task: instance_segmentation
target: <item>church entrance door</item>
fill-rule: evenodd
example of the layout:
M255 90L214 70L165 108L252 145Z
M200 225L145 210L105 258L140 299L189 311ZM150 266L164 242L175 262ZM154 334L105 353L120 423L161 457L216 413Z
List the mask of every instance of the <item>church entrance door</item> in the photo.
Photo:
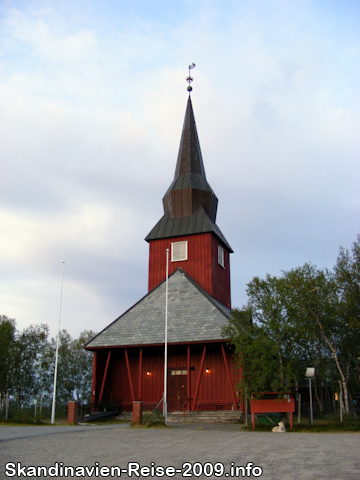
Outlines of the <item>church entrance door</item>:
M184 403L187 399L187 370L171 370L168 379L168 411L181 411Z

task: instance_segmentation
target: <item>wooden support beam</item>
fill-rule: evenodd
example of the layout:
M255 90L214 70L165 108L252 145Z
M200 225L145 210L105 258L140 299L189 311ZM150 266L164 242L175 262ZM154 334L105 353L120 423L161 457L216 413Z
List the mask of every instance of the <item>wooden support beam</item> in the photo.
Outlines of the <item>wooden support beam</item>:
M99 397L99 404L102 400L103 394L104 391L107 374L110 360L112 350L109 350L106 364L103 377L102 384Z
M205 357L206 349L206 345L204 345L202 357L197 381L194 398L193 410L195 411L196 409L198 396L200 385L202 374Z
M227 374L227 375L231 389L232 394L234 403L234 407L236 411L238 408L236 397L233 386L232 382L229 368L224 347L223 343L222 345L221 343L221 347L224 361Z
M190 347L188 344L187 349L187 396L188 400L187 405L187 410L191 410L191 373L190 354Z
M97 358L97 353L96 349L93 353L93 370L92 383L92 387L91 402L93 405L92 409L93 411L95 410L96 394L96 378Z
M132 401L134 402L135 400L133 386L131 374L130 369L129 361L128 356L127 349L125 349L125 356L127 368L128 377L130 386Z
M142 348L140 348L139 357L139 373L138 392L138 400L141 401L142 397Z

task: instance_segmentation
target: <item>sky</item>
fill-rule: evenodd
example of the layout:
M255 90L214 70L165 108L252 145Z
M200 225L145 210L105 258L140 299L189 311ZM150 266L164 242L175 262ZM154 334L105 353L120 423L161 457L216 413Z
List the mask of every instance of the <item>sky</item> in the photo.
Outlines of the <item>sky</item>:
M188 94L186 80L189 65L194 62L192 100L207 179L219 199L217 223L235 252L231 256L232 307L241 307L246 301L246 285L254 276L276 275L309 262L321 268L333 268L341 246L349 249L360 232L360 134L360 2L356 0L151 0L70 0L0 0L0 283L0 314L15 318L19 331L33 324L48 324L52 337L56 335L59 313L63 260L64 266L60 325L76 338L83 329L99 332L147 293L148 244L143 240L163 214L162 198L173 178Z

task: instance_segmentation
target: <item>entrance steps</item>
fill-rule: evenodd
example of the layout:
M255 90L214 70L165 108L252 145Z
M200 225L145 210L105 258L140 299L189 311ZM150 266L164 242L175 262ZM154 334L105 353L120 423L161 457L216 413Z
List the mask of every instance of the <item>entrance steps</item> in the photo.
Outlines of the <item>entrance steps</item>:
M239 410L210 410L206 411L185 411L185 420L184 417L183 412L168 412L168 423L179 423L183 422L188 423L239 423L239 422L243 413Z
M131 411L125 411L120 414L116 416L116 420L121 420L125 421L132 422L133 418L133 412Z
M182 411L172 412L168 412L168 424L181 423L239 423L240 420L243 414L240 410L209 410L207 411L185 411L185 419ZM131 422L133 417L132 412L124 412L116 417L117 420L125 420Z

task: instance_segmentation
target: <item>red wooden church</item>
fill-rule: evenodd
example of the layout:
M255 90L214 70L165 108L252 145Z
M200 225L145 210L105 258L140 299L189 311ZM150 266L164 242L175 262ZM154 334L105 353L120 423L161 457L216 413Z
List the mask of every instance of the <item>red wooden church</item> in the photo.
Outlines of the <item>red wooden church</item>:
M94 352L92 399L93 403L109 400L122 399L123 410L131 410L134 401L142 401L145 408L150 408L156 405L163 396L164 382L165 304L166 249L169 249L168 312L168 411L223 409L238 409L240 399L236 389L239 378L239 371L235 369L233 356L222 333L222 328L229 322L231 305L230 284L230 259L231 247L216 224L217 199L206 178L191 100L189 95L174 178L163 199L164 215L147 236L146 240L149 244L149 291L145 296L90 341L86 348Z

